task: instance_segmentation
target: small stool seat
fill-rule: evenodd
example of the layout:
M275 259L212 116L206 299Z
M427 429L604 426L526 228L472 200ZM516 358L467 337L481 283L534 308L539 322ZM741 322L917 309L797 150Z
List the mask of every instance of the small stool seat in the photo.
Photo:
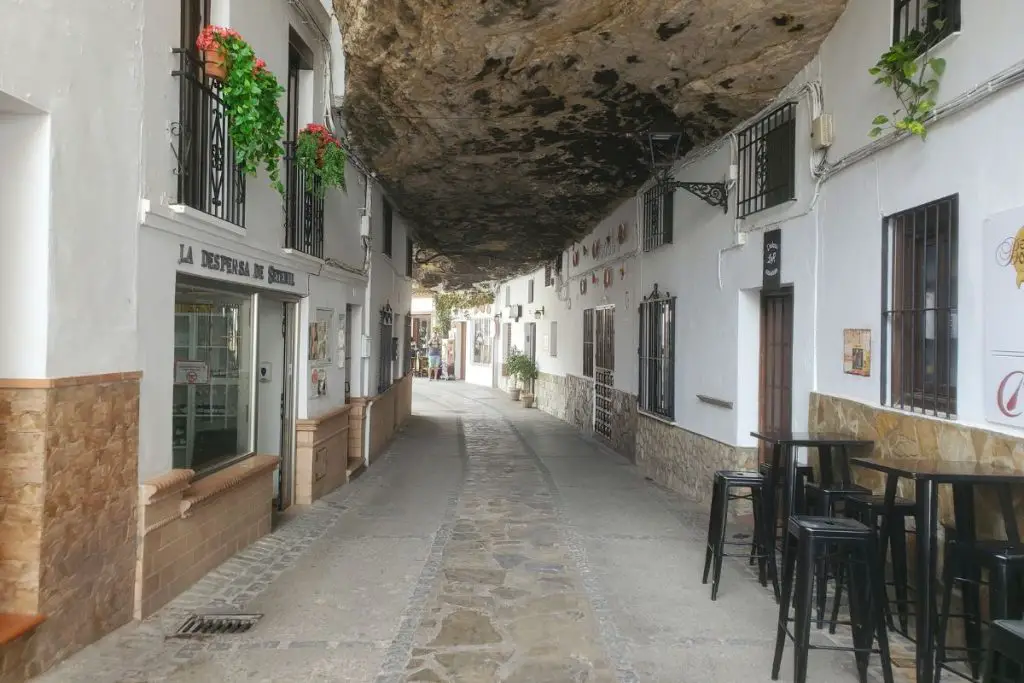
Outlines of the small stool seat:
M1024 668L1024 621L995 620L990 628L987 653L985 659L985 665L983 683L1009 683L1021 680L1020 675Z
M809 650L817 648L810 645L810 635L814 604L813 598L817 579L815 568L826 554L831 554L833 562L839 563L848 579L851 621L854 647L847 650L854 652L860 680L866 683L870 654L876 652L880 654L884 683L893 683L893 678L882 599L882 569L879 561L874 530L855 519L795 515L790 518L788 531L792 537L790 551L785 559L772 680L778 680L786 639L794 640L794 683L806 683ZM792 621L789 616L791 604L796 604ZM789 628L790 620L793 624L792 634ZM830 646L830 650L844 649ZM878 649L873 649L877 638Z
M747 471L721 470L714 473L712 499L702 583L707 584L709 575L712 574L711 600L717 600L721 577L722 559L730 555L725 552L725 546L741 545L736 542L726 541L730 501L747 500L752 502L754 521L754 535L749 552L743 554L749 558L751 564L758 562L760 583L765 587L770 574L774 587L777 582L775 575L773 549L768 539L762 507L762 495L765 479L759 472ZM733 493L739 488L746 493Z

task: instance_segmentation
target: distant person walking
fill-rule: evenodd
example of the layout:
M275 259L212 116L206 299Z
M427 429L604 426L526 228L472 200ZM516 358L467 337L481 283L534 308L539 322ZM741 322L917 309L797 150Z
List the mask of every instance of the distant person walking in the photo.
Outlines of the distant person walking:
M442 352L440 339L435 334L430 340L428 344L428 348L429 376L430 380L436 379L440 380L441 376L440 372Z

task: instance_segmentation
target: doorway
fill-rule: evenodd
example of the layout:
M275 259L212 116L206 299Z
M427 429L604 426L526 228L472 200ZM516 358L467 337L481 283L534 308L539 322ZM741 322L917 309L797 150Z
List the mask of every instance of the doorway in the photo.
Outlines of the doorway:
M536 363L536 323L524 323L524 354ZM524 389L533 395L535 388L532 379Z
M293 503L294 473L295 359L298 309L296 303L276 300L261 295L258 310L259 323L258 354L257 422L256 453L281 456L281 465L274 475L275 507L282 511Z
M614 331L614 306L606 306L595 309L594 326L594 432L608 439L612 439L612 415L614 380L614 358L615 354Z
M792 427L792 365L794 297L792 288L785 288L775 292L761 292L759 407L759 430L764 431L790 431ZM762 442L760 455L762 462L770 455Z

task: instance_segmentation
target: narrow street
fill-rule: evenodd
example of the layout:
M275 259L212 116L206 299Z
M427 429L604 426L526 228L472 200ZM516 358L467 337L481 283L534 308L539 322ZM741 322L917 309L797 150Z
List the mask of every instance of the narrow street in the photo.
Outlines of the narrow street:
M420 382L415 385L414 415L385 457L348 486L281 522L275 531L221 566L151 619L126 626L37 679L41 683L300 681L446 681L511 683L645 681L672 683L769 681L777 605L740 561L726 566L720 599L713 604L700 580L707 512L639 477L632 465L538 410L526 410L500 392L458 384ZM258 613L264 616L250 632L198 641L165 639L193 611ZM855 681L852 655L813 652L811 681ZM791 679L791 649L787 648L783 680Z

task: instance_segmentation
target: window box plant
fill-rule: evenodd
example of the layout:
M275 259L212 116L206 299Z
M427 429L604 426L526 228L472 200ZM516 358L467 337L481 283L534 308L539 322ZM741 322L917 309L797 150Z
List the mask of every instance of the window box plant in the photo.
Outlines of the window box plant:
M345 172L346 154L339 140L323 125L312 123L299 132L296 143L296 151L297 163L302 170L320 182L311 183L312 191L322 197L327 188L336 187L345 190Z
M260 165L264 166L274 188L283 194L284 188L279 178L280 160L283 153L281 142L284 132L284 120L277 103L284 90L262 59L257 58L251 46L233 29L211 25L205 27L197 39L196 47L203 55L206 75L222 82L220 93L228 118L228 131L235 150L236 160L245 174L255 176Z

